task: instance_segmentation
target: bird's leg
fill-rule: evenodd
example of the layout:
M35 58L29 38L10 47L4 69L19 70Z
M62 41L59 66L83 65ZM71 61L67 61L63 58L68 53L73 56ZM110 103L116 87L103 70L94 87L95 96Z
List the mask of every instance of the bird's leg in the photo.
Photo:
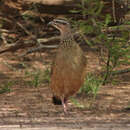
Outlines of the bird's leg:
M66 103L63 97L61 100L64 111L65 114L67 114L67 101Z

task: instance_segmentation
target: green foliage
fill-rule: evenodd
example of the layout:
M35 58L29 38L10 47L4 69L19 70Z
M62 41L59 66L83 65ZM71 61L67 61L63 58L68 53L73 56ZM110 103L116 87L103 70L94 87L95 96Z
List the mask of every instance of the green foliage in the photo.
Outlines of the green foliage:
M31 78L28 80L29 85L30 85L34 87L38 87L40 84L40 74L41 74L40 70L36 70L38 71L32 72L26 71L25 74L26 78L29 78L27 77Z
M50 81L50 70L47 68L45 71L37 70L29 72L30 71L25 71L25 78L28 79L29 77L29 80L27 81L30 86L37 87L41 85L43 83L49 83Z
M8 82L4 84L0 87L0 94L7 93L7 92L11 92L11 88L10 87L14 84L12 82Z
M38 72L34 74L33 77L32 84L34 87L38 87L38 86L40 83L40 72Z
M48 83L49 85L50 81L50 69L47 68L44 72L43 77L44 77L43 80L44 83Z
M97 92L98 92L100 87L102 83L101 79L94 75L89 73L86 78L83 86L81 87L80 92L81 93L85 93L86 95L90 95L94 98L96 98Z
M82 19L74 21L74 27L78 28L80 30L81 34L85 40L87 44L91 47L93 47L98 48L100 56L99 58L102 59L102 68L103 68L105 72L103 77L104 79L103 85L104 84L110 79L112 75L112 71L114 70L122 64L130 64L130 48L129 43L130 35L130 31L121 26L118 26L108 27L109 23L113 22L110 14L107 14L103 16L101 13L104 6L101 0L82 0L81 4L79 6L78 4L79 8L78 13L79 11L82 15ZM75 12L73 11L70 12L76 13L77 9Z
M71 98L71 102L77 107L80 108L84 108L85 106L79 103L78 100L77 100L73 98Z

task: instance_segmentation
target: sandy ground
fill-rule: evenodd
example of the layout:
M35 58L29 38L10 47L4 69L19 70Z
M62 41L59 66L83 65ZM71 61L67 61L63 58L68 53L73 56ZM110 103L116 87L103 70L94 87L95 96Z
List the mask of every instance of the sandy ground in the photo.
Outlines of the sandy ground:
M21 129L26 130L39 130L43 129L48 130L55 130L59 129L64 130L70 129L77 130L81 130L81 129L85 130L89 129L90 130L128 130L130 127L130 111L125 109L128 107L130 99L130 89L129 78L130 74L129 73L122 75L124 76L119 77L120 83L113 85L109 84L101 87L96 98L92 103L90 98L84 95L74 97L78 102L84 106L83 109L77 106L69 99L69 115L65 116L63 112L63 108L60 106L55 106L52 104L51 97L52 95L50 90L48 84L44 83L40 83L38 87L34 87L28 82L31 80L26 77L25 72L30 69L36 71L36 67L39 66L39 68L44 70L46 67L42 63L37 61L37 60L31 61L24 62L25 66L27 66L27 69L23 67L19 66L23 63L23 61L19 60L15 57L9 53L5 55L0 57L1 62L0 63L0 79L1 87L5 86L6 88L7 83L13 81L12 85L9 84L11 91L0 94L0 129L5 130L17 130ZM98 64L95 62L96 57L90 53L88 56L88 60L90 60L88 66L89 70L95 70L92 68L101 69L95 66ZM29 55L30 59L33 55ZM10 54L10 59L9 57Z

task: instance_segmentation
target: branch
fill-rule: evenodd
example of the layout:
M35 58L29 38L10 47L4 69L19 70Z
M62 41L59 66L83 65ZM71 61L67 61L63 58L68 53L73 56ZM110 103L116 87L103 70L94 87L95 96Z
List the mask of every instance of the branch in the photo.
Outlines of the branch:
M23 57L28 54L39 51L46 48L47 49L54 49L58 48L58 45L40 45L39 47L35 48L33 48L29 50L25 53L19 56L22 57Z
M33 36L33 34L28 31L21 23L17 22L15 23L22 29L23 29L26 34L30 36Z
M5 52L15 52L19 49L25 48L27 47L31 47L36 44L35 43L33 40L32 42L28 44L29 43L22 43L24 42L20 40L22 39L19 40L13 45L6 49L0 51L0 55L1 54Z
M36 48L32 51L33 50L28 50L30 51L26 53L28 54L32 52L34 52L40 50L44 48L53 49L53 48L57 48L56 46L58 45L42 45L42 44L50 43L57 41L60 41L60 36L54 36L54 37L38 39L34 38L36 37L31 37L31 40L27 42L24 42L22 39L21 41L19 40L15 43L14 44L9 46L9 47L5 49L0 51L0 55L1 54L5 52L14 52L20 49L28 47L31 47L38 44L41 44L41 45L41 46L37 48ZM74 40L82 40L80 41L84 40L85 42L85 34L84 36L82 35L81 34L81 33L77 31L78 32L74 32L74 36L76 39ZM28 32L27 31L28 35L30 35L32 34L28 34L30 33ZM24 29L26 30L25 27ZM88 41L87 39L86 41ZM79 41L78 43L80 43Z
M114 75L112 76L117 75L127 73L129 73L130 72L130 68L125 69L113 71L112 70L111 75ZM100 75L103 75L107 72L104 71L100 73L102 74Z
M46 43L57 40L60 40L60 36L54 36L56 37L45 38L41 38L37 39L37 42L40 43Z
M112 73L112 75L122 74L130 72L130 68L125 69L116 71L114 71Z
M130 29L130 25L121 25L119 26L107 27L102 29L102 32L111 33L118 31L118 32L121 31L119 32L125 31L129 31Z
M48 38L43 39L31 40L27 43L22 42L24 41L18 40L17 42L5 49L0 51L0 54L7 52L15 52L20 49L28 47L32 47L32 46L37 44L38 41L39 44L43 43L47 43L55 40L59 40L61 38L57 36L58 37L53 37L46 39ZM52 47L50 46L52 45L48 46L50 45L46 46L48 45L40 45L42 46L38 47L38 50L41 50L43 48L56 48L57 47L53 45ZM27 54L30 53L31 53L29 49L29 53L28 51ZM37 52L37 49L36 50ZM35 50L34 51L35 53Z
M113 13L112 11L113 15L114 23L118 22L117 21L116 18L116 14L115 10L116 12L115 7L115 0L112 0L112 9Z

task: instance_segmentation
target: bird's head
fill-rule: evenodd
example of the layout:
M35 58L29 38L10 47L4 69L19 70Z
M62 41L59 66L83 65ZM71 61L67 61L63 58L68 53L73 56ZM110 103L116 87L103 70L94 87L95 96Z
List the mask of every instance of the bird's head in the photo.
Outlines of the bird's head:
M62 19L54 19L53 21L49 22L48 26L49 25L50 25L54 27L60 31L62 33L70 30L70 25L66 20Z

